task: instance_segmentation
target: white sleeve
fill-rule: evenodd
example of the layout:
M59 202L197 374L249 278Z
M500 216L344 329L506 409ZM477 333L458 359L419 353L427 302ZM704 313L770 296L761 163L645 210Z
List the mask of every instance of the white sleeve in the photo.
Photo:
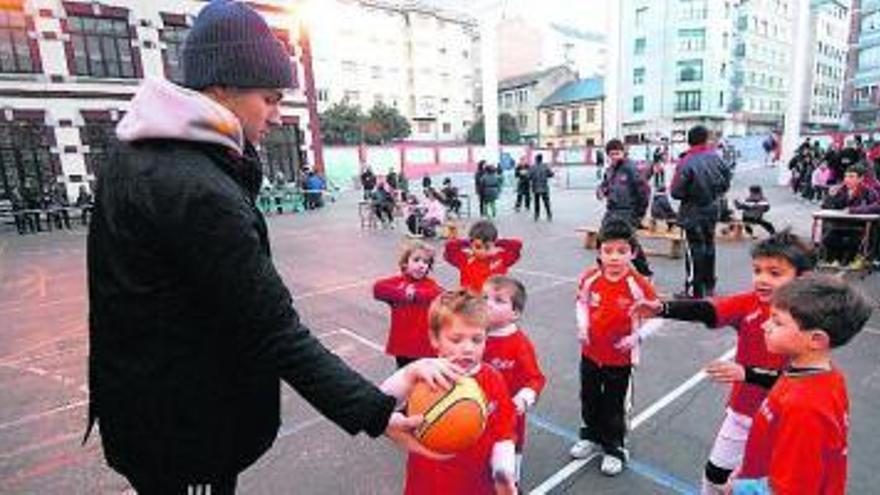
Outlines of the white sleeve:
M586 341L589 336L589 313L588 304L578 299L575 304L575 312L578 337L582 340Z
M515 446L513 440L505 440L494 443L491 458L491 463L493 478L496 478L496 473L503 473L507 475L512 479L516 471L516 463Z
M524 387L517 392L513 398L514 404L519 400L524 401L528 409L532 408L536 402L537 396L536 392L532 388Z

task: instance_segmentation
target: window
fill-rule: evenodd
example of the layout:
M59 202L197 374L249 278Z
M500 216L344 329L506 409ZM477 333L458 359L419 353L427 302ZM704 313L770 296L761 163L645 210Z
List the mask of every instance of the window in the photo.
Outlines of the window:
M417 128L419 133L423 134L430 133L431 131L431 123L426 121L419 121L417 124Z
M54 184L55 175L60 172L55 165L50 152L50 128L37 121L14 120L10 122L0 122L0 197L7 197L14 187L27 199L31 194L37 194L46 186Z
M345 76L350 77L356 76L357 72L357 66L356 62L352 61L342 61L342 70Z
M703 27L698 29L678 29L678 45L679 51L686 52L694 52L703 51L705 48L705 30Z
M676 91L676 102L675 111L682 112L699 111L701 108L701 91Z
M723 109L724 107L724 92L722 91L719 92L719 96L718 105L719 109Z
M121 78L137 78L136 63L132 49L132 36L127 20L115 18L69 15L67 20L74 65L71 69L72 74L98 77Z
M166 46L162 51L166 79L179 83L183 83L182 50L184 41L189 31L188 26L166 24L159 32L159 39Z
M506 93L504 96L504 106L505 108L509 108L513 106L513 93Z
M634 53L636 55L640 55L644 54L646 47L646 38L642 37L635 40Z
M586 122L589 123L594 123L595 121L595 107L590 106L586 108Z
M306 155L302 148L303 134L297 124L285 124L272 128L260 146L263 164L263 173L265 177L275 178L282 174L286 182L299 182L301 178L299 175L306 160Z
M371 78L375 80L377 79L381 79L382 77L382 67L380 66L372 66L371 69Z
M554 124L553 112L551 111L546 111L545 114L545 122L547 127L552 127Z
M645 71L645 67L633 68L633 85L641 85L644 83Z
M443 123L442 126L442 131L444 134L448 134L452 132L451 124L449 123Z
M112 121L109 116L95 117L84 114L84 126L80 128L81 142L89 148L85 155L85 163L88 174L97 175L103 166L107 163L110 150L116 140L115 129L118 122Z
M573 109L570 111L571 131L573 133L580 133L580 109Z
M26 17L22 11L0 10L0 72L13 73L32 73L37 72L36 55L36 44L31 42L28 36Z
M344 93L344 99L347 103L355 105L359 104L359 97L360 99L359 91L355 90L346 90Z
M642 113L644 110L644 96L637 96L633 98L632 107L634 113Z
M320 102L327 102L329 99L329 93L328 89L318 89L317 92L317 100Z
M642 28L645 26L645 22L647 18L648 10L648 6L643 6L645 7L640 7L636 9L635 14L635 28Z
M702 81L703 77L703 61L700 59L696 59L677 62L677 73L679 82L689 82Z
M518 119L517 117L518 125L520 130L525 129L528 125L528 116L525 114L518 114Z
M707 14L707 0L679 0L679 8L678 6L679 19L684 20L698 20L705 19Z

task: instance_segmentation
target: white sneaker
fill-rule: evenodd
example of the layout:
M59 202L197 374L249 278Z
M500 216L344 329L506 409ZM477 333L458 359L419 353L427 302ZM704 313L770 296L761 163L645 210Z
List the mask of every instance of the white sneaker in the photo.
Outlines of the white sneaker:
M594 453L599 451L600 449L599 445L589 440L579 440L571 447L570 452L571 457L578 459L585 459Z
M603 456L600 468L600 470L604 475L609 476L616 476L622 472L624 468L624 462L620 459L614 456L608 455L607 454Z

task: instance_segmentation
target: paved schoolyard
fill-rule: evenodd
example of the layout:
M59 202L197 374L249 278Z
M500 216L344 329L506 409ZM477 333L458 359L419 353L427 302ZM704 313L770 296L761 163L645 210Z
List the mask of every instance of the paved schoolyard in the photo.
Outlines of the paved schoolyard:
M635 398L629 442L633 458L629 470L615 480L601 477L595 460L584 466L571 464L567 452L578 425L578 346L575 339L572 303L576 276L594 260L594 253L584 250L574 228L597 221L602 212L584 173L575 180L584 187L554 191L555 222L533 222L528 213L513 214L510 191L502 200L498 222L501 234L525 239L524 257L512 272L526 283L530 295L522 324L534 341L549 384L530 420L523 488L547 488L550 493L695 493L703 464L723 411L726 388L706 382L698 372L704 364L727 353L734 343L731 330L709 331L695 325L668 322L645 346L642 363L635 375ZM0 493L119 493L127 490L127 482L105 466L97 437L81 446L88 392L85 386L87 343L85 280L85 238L83 230L20 237L7 230L0 234ZM275 263L289 286L304 321L324 343L376 382L393 371L393 362L382 353L388 318L387 307L371 300L371 282L394 271L402 233L398 230L361 231L358 227L354 194L345 194L328 209L313 213L269 218ZM273 448L240 478L240 494L399 493L404 459L386 440L352 439L321 418L285 385L283 389L283 429ZM852 404L850 493L871 493L880 480L880 446L875 442L880 410L880 317L874 316L870 328L839 354L838 363L848 374ZM720 291L725 292L747 288L750 270L747 244L724 244L719 247ZM769 191L774 208L769 217L778 224L792 223L799 232L808 233L808 206L780 189ZM652 258L658 289L667 294L679 289L683 272L680 261ZM760 168L738 173L737 190L752 182L772 184L772 172ZM434 275L449 286L456 280L454 271L441 260ZM862 282L875 298L880 287L876 276Z

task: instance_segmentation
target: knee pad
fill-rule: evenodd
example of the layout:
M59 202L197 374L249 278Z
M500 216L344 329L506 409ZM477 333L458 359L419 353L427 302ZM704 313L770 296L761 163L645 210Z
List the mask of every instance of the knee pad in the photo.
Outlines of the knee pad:
M708 461L705 466L705 476L707 480L716 485L722 485L726 484L732 471L733 470L719 467L714 464L710 461Z

